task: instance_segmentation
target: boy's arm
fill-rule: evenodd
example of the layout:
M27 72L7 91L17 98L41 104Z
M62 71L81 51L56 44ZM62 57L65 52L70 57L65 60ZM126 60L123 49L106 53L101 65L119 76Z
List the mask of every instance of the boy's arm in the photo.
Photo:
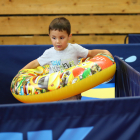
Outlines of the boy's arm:
M111 53L107 50L95 49L93 50L89 50L88 53L87 57L93 57L99 53L104 53L113 57Z
M33 69L39 67L37 66L41 66L40 65L37 59L34 60L29 63L24 67L20 70L27 69Z

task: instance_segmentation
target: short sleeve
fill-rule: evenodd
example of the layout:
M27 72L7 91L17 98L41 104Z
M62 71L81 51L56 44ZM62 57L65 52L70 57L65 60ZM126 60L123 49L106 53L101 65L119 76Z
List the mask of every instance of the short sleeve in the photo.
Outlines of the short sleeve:
M45 50L45 52L39 57L37 59L40 65L43 66L49 63L50 59L50 55L52 54L51 51L52 53L52 48Z
M85 48L78 44L73 44L77 53L78 58L79 57L86 58L88 54L88 49Z

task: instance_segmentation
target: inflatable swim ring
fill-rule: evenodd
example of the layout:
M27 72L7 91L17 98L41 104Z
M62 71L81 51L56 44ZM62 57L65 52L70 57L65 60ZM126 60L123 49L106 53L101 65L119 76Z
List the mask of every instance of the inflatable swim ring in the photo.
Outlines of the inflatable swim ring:
M12 81L11 86L11 91L14 97L18 100L25 103L47 102L57 101L60 100L74 96L94 87L100 84L109 80L114 76L116 69L116 65L113 58L107 55L103 54L97 54L95 57L88 59L84 62L81 61L78 65L72 67L55 73L49 74L49 65L44 66L42 67L40 66L35 69L26 69L22 70L16 75Z

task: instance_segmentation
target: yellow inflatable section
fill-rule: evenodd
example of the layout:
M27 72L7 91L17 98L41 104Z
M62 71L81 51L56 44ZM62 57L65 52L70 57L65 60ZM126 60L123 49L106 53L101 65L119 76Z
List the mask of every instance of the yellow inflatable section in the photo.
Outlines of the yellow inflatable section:
M49 102L56 101L71 97L81 93L98 85L104 82L109 80L114 76L116 69L116 65L114 61L114 59L107 55L103 54L99 54L94 57L90 59L88 59L84 62L63 71L58 72L50 74L48 74L49 72L49 66L47 65L43 67L39 66L38 68L34 69L26 69L19 72L14 78L11 84L11 91L14 97L18 100L25 103Z

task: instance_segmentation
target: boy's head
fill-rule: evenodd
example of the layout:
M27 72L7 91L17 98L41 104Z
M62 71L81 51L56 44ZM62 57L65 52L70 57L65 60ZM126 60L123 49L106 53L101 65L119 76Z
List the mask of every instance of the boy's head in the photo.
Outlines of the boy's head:
M70 23L67 19L63 17L58 17L60 18L56 18L50 23L49 28L49 33L50 35L50 31L53 30L66 31L68 35L69 36L71 32L71 27Z

